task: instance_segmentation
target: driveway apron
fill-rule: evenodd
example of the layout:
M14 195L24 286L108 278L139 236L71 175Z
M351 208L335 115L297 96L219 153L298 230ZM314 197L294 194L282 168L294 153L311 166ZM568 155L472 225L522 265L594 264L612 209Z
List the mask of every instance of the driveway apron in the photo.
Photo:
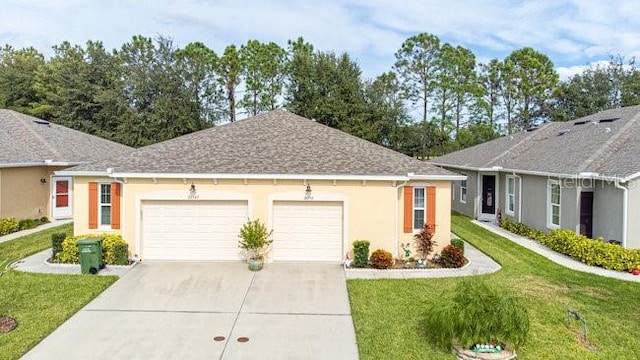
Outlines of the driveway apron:
M342 266L334 264L310 264L280 263L268 264L261 272L251 273L244 264L233 262L200 263L182 262L148 262L133 268L112 286L61 326L23 357L29 359L238 359L250 358L289 359L358 359L358 354Z

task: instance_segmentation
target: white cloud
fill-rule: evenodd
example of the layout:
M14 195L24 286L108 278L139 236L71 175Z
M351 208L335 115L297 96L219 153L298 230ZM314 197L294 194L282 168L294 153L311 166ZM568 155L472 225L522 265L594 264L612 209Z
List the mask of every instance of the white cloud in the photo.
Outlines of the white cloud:
M118 47L136 33L151 36L163 34L174 38L179 45L199 40L220 52L229 43L241 44L253 38L265 41L274 41L285 47L287 40L301 36L321 50L347 51L359 60L365 75L371 76L391 68L394 62L393 54L407 37L420 32L437 34L442 40L471 48L479 58L503 57L516 48L530 46L550 56L565 76L584 64L618 54L629 56L640 54L640 8L635 0L619 0L613 5L606 2L574 0L506 1L446 1L327 0L322 2L283 0L262 1L258 0L232 1L187 0L178 2L167 0L110 1L106 0L38 0L26 1L4 0L0 20L0 43L9 43L17 47L33 46L50 54L49 46L68 40L74 43L83 43L88 39L103 40L108 48Z

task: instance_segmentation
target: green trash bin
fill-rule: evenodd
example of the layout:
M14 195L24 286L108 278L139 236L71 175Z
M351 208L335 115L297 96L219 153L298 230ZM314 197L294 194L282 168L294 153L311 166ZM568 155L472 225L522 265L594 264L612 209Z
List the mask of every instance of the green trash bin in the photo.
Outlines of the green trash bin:
M98 271L104 267L102 260L102 238L88 238L77 241L77 243L82 275L83 274L97 274Z

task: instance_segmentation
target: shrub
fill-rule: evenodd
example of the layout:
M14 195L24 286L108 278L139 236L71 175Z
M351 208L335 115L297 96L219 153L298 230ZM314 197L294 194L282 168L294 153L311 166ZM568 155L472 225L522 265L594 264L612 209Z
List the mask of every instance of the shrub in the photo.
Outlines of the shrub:
M103 249L102 258L104 263L110 265L124 265L128 264L128 245L126 248L126 256L123 256L123 252L122 248L126 246L126 243L119 234L111 234L91 235L87 235L71 236L66 238L62 243L62 251L59 256L59 261L62 263L79 263L77 243L80 239L91 238L103 238Z
M66 234L62 232L58 233L54 233L51 235L52 247L52 257L55 261L63 249L62 244L66 237Z
M425 259L433 252L433 248L438 244L433 239L433 235L435 232L437 226L429 224L424 224L420 232L414 235L413 239L416 243L416 251Z
M451 245L461 250L464 255L464 241L460 239L451 239L450 241Z
M266 225L258 219L252 221L249 220L241 226L239 237L240 238L238 246L242 249L248 251L250 254L251 259L256 259L256 260L264 258L267 248L273 241L269 239L273 231L268 231Z
M467 261L464 255L462 250L452 245L449 245L442 249L438 262L444 267L447 268L459 268L465 265L466 261Z
M117 234L105 234L100 236L103 240L102 247L103 245L103 263L111 265L128 265L128 246L121 236ZM124 249L124 255L123 252L123 247Z
M19 230L23 230L32 229L40 225L41 225L40 219L24 219L19 221Z
M41 224L44 224L49 223L49 219L45 216L43 217L42 217L39 219Z
M543 244L552 250L571 257L576 260L591 266L599 266L603 268L621 271L631 271L632 269L640 267L640 249L626 249L616 244L612 244L605 242L601 239L591 239L577 233L572 230L562 229L554 230L548 233L538 230L533 229L525 225L504 218L499 225L503 228L519 235L526 236Z
M372 254L370 258L371 263L373 268L382 269L387 269L393 266L394 260L393 262L393 257L391 253L382 249L376 249Z
M0 219L0 236L15 232L19 230L19 222L14 218L3 218L5 219Z
M111 251L111 255L113 259L113 265L129 265L128 249L128 245L125 241L121 243L114 243Z
M466 279L459 283L452 295L444 294L433 303L426 314L426 320L427 336L436 344L447 350L454 346L462 346L467 348L476 343L504 343L514 349L524 344L529 330L529 317L527 309L518 298L514 297L503 289L490 286L485 279L474 278L473 280Z
M353 242L354 261L353 266L360 268L367 267L369 258L369 250L370 242L366 240L357 240Z

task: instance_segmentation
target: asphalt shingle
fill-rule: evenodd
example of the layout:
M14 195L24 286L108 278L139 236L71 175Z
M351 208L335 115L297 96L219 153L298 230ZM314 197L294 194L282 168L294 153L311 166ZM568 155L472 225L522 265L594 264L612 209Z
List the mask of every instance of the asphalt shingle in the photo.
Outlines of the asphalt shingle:
M451 176L455 174L446 170L296 115L284 110L275 110L265 114L204 130L145 147L124 155L90 164L74 167L69 171L104 171L110 167L114 173L228 174L326 175L405 176L409 174Z
M12 165L40 163L50 159L55 162L82 163L99 160L109 156L119 155L131 151L132 148L91 135L33 117L9 110L0 109L0 165L12 164Z
M497 166L511 170L532 171L568 175L576 175L582 172L593 172L601 175L622 178L640 172L640 164L637 160L640 155L640 106L629 107L607 110L571 121L549 123L531 131L524 131L511 136L507 136L433 159L432 163L445 166L473 168L489 168Z

